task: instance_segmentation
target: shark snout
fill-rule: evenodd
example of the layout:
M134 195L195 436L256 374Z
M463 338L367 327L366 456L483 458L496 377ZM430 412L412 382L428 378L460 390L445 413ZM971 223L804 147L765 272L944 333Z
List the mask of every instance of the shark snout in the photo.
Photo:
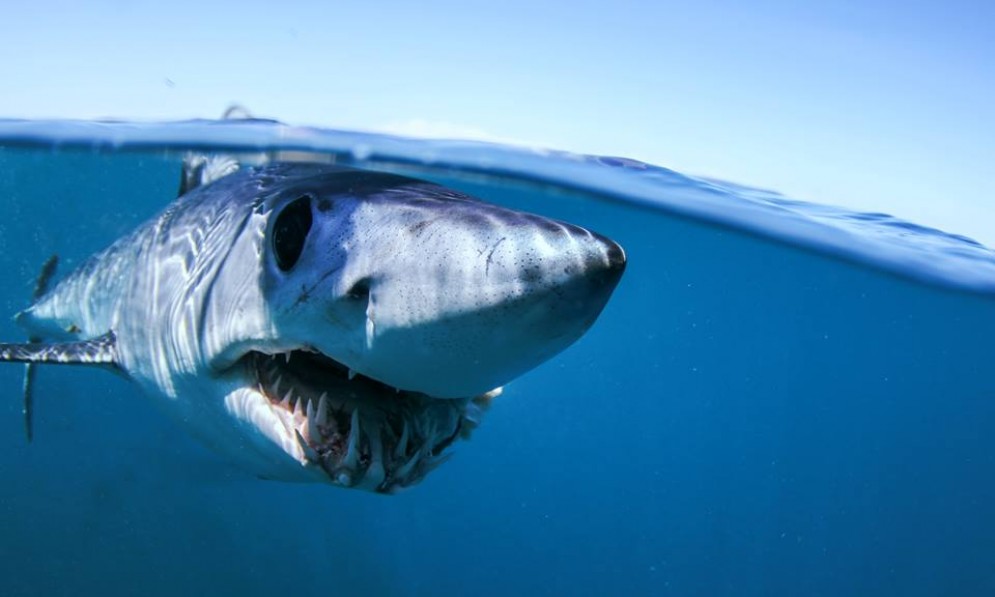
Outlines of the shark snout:
M569 235L565 242L566 246L548 260L546 271L550 278L542 286L541 296L534 304L540 315L537 319L535 333L565 339L570 343L584 333L594 322L603 310L623 275L626 265L626 256L622 246L606 237L575 226L565 225ZM560 267L567 275L559 277Z
M594 240L604 257L588 267L591 290L587 302L593 312L590 316L590 324L592 324L607 303L620 280L625 270L627 260L623 248L616 242L608 238L594 233Z
M434 198L432 188L418 187L406 201L404 196L358 201L347 218L348 226L321 226L323 216L317 216L310 247L332 247L315 253L313 262L306 251L296 270L313 280L311 287L329 287L328 300L303 303L295 296L292 325L299 340L356 372L391 387L439 398L466 398L489 392L555 356L582 336L606 306L626 267L626 254L617 242L580 226L445 194ZM314 334L315 321L330 321L348 331L339 339ZM302 309L313 309L314 319L300 315ZM300 282L288 286L294 290L307 283Z
M516 223L537 236L536 244L552 248L549 254L542 256L548 271L553 276L557 267L567 267L571 273L599 280L604 283L613 285L617 283L625 268L626 262L626 255L622 247L610 238L577 225L550 219L531 214L515 214L516 218L525 218L524 223L520 220Z
M616 242L606 237L596 233L590 233L603 256L603 260L591 265L590 269L594 272L593 276L599 279L600 283L608 285L613 289L620 279L626 267L626 255L623 248Z
M618 277L624 271L626 263L626 256L624 251L621 246L614 241L606 237L594 233L595 238L601 243L604 248L608 262L608 270Z
M567 279L561 279L563 285L580 284L586 293L596 295L600 292L604 293L604 302L608 299L624 272L626 264L626 254L622 247L615 241L603 235L575 225L547 220L541 225L548 235L545 241L556 250L545 258L545 270L552 284L559 274L558 269L562 267L564 272L568 274ZM600 312L598 297L585 295L585 303Z

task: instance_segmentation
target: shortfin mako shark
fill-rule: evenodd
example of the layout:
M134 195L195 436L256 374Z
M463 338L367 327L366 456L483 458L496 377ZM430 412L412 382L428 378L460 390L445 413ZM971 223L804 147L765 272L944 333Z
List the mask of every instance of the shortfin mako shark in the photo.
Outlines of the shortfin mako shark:
M16 315L30 342L0 345L0 360L27 363L25 416L30 438L32 385L38 363L86 365L110 369L132 380L196 437L256 475L273 479L326 482L340 486L386 493L417 483L445 458L444 450L475 428L485 408L503 385L570 346L594 323L621 278L627 258L619 244L581 227L493 205L439 185L394 174L324 164L273 162L250 166L225 157L190 156L185 160L180 197L161 213L89 259L49 290L55 260L44 267L32 305Z

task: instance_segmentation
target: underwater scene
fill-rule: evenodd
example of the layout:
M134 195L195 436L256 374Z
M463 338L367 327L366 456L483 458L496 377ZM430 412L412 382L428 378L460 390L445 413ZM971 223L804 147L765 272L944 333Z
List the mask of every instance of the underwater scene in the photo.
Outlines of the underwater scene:
M0 342L27 342L13 316L29 306L38 273L50 255L60 255L58 280L168 206L177 197L183 164L192 153L235 154L249 163L318 162L420 178L498 205L576 224L613 240L626 250L625 272L597 320L574 345L510 382L491 402L471 437L448 448L451 458L391 496L329 485L261 480L196 439L125 377L92 367L35 367L32 441L27 442L22 404L23 365L0 363L0 479L0 595L266 594L334 595L985 595L995 593L995 383L991 353L995 334L995 253L972 240L878 214L853 213L723 181L699 178L621 158L584 156L473 142L430 141L291 126L253 120L168 123L0 121L0 266Z

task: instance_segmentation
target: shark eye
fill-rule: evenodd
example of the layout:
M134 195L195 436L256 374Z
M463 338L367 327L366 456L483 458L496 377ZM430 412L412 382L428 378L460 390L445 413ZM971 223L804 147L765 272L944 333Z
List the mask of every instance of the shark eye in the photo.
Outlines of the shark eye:
M277 265L283 271L288 271L296 264L302 252L308 234L312 225L311 198L303 195L286 206L278 216L274 225L272 241Z

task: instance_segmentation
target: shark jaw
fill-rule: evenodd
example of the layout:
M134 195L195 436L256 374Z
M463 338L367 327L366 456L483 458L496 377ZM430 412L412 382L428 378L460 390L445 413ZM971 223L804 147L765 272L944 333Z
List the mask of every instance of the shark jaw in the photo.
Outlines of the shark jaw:
M443 452L457 440L468 437L493 398L500 394L500 388L472 398L458 399L437 399L422 393L396 389L351 370L309 346L272 355L252 350L235 364L252 385L229 396L227 407L231 414L243 419L266 437L269 443L297 461L306 480L317 479L343 487L388 493L416 484L449 457Z

